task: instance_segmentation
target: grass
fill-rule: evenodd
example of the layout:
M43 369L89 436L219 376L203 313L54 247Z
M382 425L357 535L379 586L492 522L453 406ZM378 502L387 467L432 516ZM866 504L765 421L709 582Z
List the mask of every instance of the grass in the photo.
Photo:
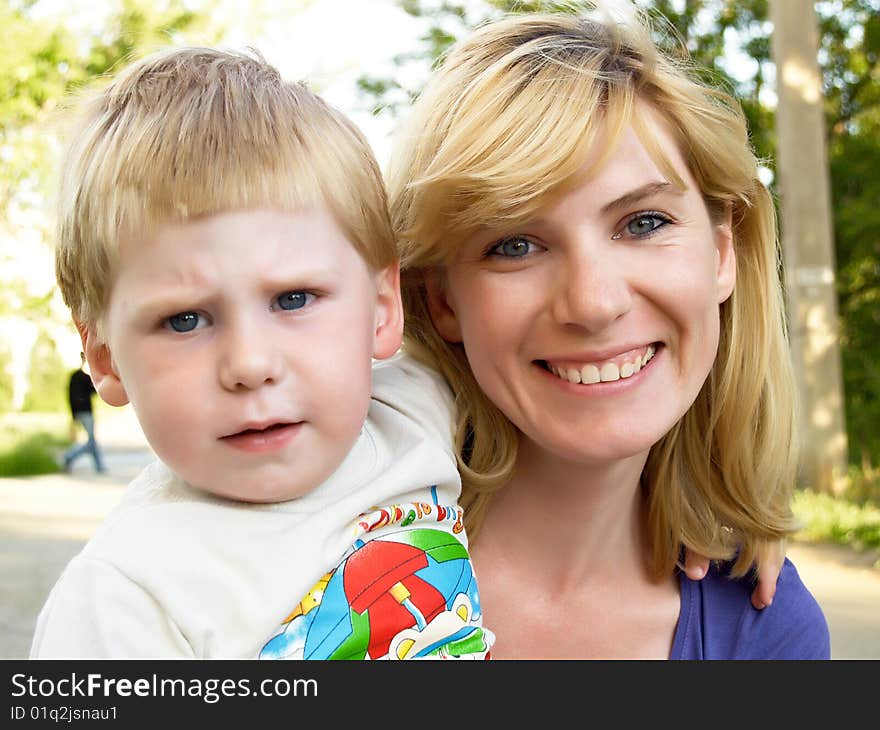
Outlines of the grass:
M8 413L0 415L0 477L22 476L53 473L59 471L58 456L71 443L70 434L70 417L63 413Z
M0 477L25 476L54 473L60 470L58 460L63 452L71 445L74 435L80 443L86 437L81 427L71 431L71 419L68 412L0 412ZM130 406L123 408L114 408L96 399L93 403L99 445L106 446L104 436L108 435L107 441L142 442L142 433L138 439L139 429Z
M857 550L880 550L880 468L869 471L858 470L851 473L847 490L839 497L807 490L798 490L793 501L793 510L803 526L798 536L808 540L823 542L832 542L850 546Z

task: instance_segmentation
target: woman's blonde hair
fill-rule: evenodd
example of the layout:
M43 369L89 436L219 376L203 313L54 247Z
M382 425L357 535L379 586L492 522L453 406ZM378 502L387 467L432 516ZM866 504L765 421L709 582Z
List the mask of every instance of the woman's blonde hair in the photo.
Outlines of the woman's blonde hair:
M669 178L682 184L642 121L645 106L658 111L669 125L713 219L719 220L731 212L737 271L735 293L720 307L721 330L718 357L694 405L666 436L652 448L642 477L648 498L655 575L670 574L684 545L710 558L737 558L732 573L745 574L764 541L777 541L795 528L789 504L795 476L794 391L780 282L775 213L772 198L760 180L741 107L730 96L699 81L687 60L659 51L644 16L541 14L512 16L485 25L453 47L416 102L396 146L387 178L392 218L402 262L406 349L444 374L454 392L458 411L456 441L463 481L463 502L470 531L477 530L491 496L511 478L517 450L517 430L478 387L462 345L445 342L432 325L423 281L426 270L448 264L463 241L485 227L513 227L529 219L556 194L574 185L597 139L612 140L630 123Z
M294 211L314 205L326 205L357 251L376 270L397 260L382 174L366 139L344 115L329 105L301 83L288 82L254 50L248 53L196 47L162 50L126 67L107 85L83 100L62 166L56 240L56 275L65 301L77 322L99 324L108 296L121 237L144 235L155 225L189 220L227 210L263 207Z

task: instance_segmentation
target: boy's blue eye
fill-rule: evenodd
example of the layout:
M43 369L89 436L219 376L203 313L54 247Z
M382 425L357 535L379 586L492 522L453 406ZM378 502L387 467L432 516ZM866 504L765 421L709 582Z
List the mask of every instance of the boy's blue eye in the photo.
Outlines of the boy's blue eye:
M200 322L200 316L198 313L189 311L176 314L167 319L167 323L170 328L177 332L184 333L192 331L196 329Z
M301 290L298 290L285 293L277 297L278 306L283 310L294 310L299 309L305 306L314 298L314 295Z

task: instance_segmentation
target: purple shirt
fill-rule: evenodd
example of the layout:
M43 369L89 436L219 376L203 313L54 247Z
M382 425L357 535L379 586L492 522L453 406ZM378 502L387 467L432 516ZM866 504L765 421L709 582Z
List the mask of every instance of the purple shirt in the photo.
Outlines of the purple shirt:
M680 576L681 610L669 659L685 660L704 659L730 660L735 659L761 660L770 659L794 660L805 659L830 659L830 635L825 617L818 603L803 583L790 560L785 559L778 581L772 606L760 611L751 606L750 598L755 582L751 576L732 580L726 575L730 564L712 565L706 577L700 581L692 581L682 572Z

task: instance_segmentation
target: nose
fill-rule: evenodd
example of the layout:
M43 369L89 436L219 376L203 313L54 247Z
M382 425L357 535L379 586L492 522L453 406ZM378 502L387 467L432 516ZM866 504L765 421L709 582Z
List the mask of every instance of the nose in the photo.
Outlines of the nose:
M252 321L241 320L228 324L222 336L219 364L219 379L223 388L230 391L252 390L268 384L278 383L283 371L283 360L280 350L275 343L273 334Z
M612 246L605 246L589 240L581 240L569 251L557 275L557 283L553 304L553 313L556 320L562 324L579 327L592 332L601 331L630 310L632 306L632 292L627 273L626 259Z

